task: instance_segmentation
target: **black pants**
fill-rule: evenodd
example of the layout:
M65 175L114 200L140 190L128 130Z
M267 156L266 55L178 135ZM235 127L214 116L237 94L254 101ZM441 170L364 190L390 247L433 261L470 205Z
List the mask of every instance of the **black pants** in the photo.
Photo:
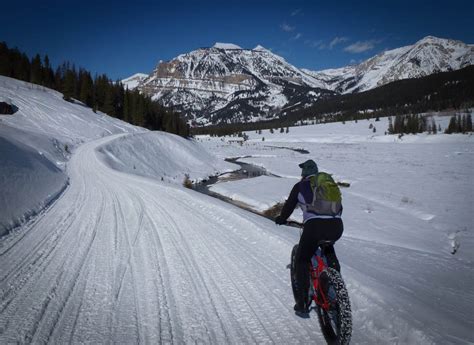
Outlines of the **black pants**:
M296 273L298 284L301 289L302 296L307 296L309 287L309 267L310 261L318 246L318 241L323 240L329 240L336 241L342 236L343 230L343 224L342 219L338 218L330 219L317 219L309 219L304 225L296 256ZM330 246L326 248L325 254L328 260L328 266L340 271L340 267L333 247Z

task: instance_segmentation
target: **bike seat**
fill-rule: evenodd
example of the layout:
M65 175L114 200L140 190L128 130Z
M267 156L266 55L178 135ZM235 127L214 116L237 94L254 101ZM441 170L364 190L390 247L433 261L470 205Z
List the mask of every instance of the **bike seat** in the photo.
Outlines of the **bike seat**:
M318 241L318 246L322 247L321 248L326 246L330 246L334 245L335 241L329 240L322 240Z

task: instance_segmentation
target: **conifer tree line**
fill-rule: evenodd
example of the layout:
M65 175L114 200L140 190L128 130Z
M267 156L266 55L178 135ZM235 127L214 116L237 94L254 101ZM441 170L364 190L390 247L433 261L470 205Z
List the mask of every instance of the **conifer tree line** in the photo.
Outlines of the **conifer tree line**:
M471 114L465 114L461 115L459 114L457 115L458 116L454 115L450 118L450 120L449 124L445 131L445 133L449 134L454 133L464 133L471 132L473 131L472 120Z
M413 134L426 132L436 134L441 130L439 126L437 127L435 120L432 118L420 115L396 115L394 122L390 116L388 119L388 134ZM473 131L471 113L466 114L453 115L450 120L449 124L445 131L446 134L457 133L465 133Z
M0 42L0 75L6 76L44 86L62 92L66 101L78 100L90 107L95 111L99 110L109 115L133 124L153 130L161 130L185 137L189 137L189 128L186 122L175 112L166 109L157 102L135 90L129 91L119 82L114 82L104 74L92 76L90 72L82 68L77 68L68 62L63 63L54 70L47 55L43 59L38 53L30 60L26 54L21 52L16 48L10 49L5 42Z
M394 121L392 121L392 117L387 118L389 122L388 129L388 134L413 134L427 132L437 133L437 129L436 124L434 118L428 118L424 116L416 115L412 114L410 115L397 115Z

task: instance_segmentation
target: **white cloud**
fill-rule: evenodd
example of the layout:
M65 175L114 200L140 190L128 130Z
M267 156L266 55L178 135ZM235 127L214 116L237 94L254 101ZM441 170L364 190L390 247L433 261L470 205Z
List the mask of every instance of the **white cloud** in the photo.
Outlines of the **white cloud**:
M346 42L349 40L347 37L335 37L329 44L329 49L331 49L338 44Z
M366 41L358 41L344 48L344 51L346 51L350 53L360 53L374 49L375 44L379 42L376 40L368 40Z
M322 49L319 47L323 46L325 47L322 40L305 40L304 43L310 47L313 48L318 48Z
M291 16L295 16L299 14L300 12L301 14L301 9L298 9L294 10L291 14Z
M292 37L293 40L297 40L302 37L302 34L301 33L297 33L294 37Z
M291 32L295 30L295 27L291 26L286 23L284 23L280 25L280 27L283 31L287 32Z

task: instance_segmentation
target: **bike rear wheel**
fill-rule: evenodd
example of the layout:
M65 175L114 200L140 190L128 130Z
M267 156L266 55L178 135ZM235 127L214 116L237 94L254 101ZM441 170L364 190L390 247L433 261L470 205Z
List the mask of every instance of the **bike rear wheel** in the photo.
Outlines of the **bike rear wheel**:
M321 305L316 305L316 309L321 329L326 340L330 344L349 344L352 331L352 320L350 303L348 294L343 280L339 273L331 268L322 272L319 278L320 285L330 303L329 309L325 310Z

